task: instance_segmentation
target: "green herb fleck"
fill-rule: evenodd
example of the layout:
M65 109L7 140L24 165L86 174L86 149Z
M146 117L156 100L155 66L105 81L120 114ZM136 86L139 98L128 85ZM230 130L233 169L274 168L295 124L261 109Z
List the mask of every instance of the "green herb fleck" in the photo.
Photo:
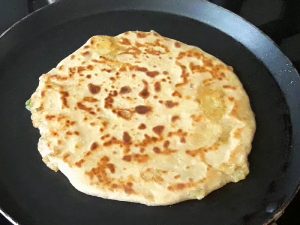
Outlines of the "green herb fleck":
M26 109L30 111L31 107L32 107L31 103L31 99L28 99L25 103L25 105Z

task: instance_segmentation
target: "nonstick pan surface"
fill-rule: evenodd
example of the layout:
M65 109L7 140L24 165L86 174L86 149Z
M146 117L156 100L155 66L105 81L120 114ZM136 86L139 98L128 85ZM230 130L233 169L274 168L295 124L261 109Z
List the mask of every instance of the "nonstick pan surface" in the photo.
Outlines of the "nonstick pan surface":
M149 1L135 0L62 0L38 11L19 22L3 34L0 39L0 101L1 105L0 116L0 206L4 215L23 225L88 225L93 224L115 225L119 224L138 225L255 225L266 224L285 208L295 194L300 182L300 84L299 75L290 62L280 51L271 40L246 21L226 10L205 1L197 0L182 1L176 0L153 0ZM33 128L29 113L23 105L37 87L39 76L54 67L59 61L82 45L91 35L115 35L129 30L156 31L168 37L197 46L219 58L234 68L249 95L252 107L256 115L257 129L250 158L250 174L247 179L235 184L229 184L199 201L189 201L166 207L149 207L138 204L107 200L86 195L76 190L61 173L54 173L45 166L37 150L38 130Z

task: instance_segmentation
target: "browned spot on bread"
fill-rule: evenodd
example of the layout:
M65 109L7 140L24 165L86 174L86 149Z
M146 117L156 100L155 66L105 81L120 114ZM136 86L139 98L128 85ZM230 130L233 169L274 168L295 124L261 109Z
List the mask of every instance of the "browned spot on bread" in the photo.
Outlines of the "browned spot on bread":
M188 75L189 75L187 71L186 66L182 65L178 63L176 64L179 65L182 71L181 73L182 81L182 82L175 85L177 87L183 86L184 85L188 83Z
M181 46L181 44L180 43L176 41L175 43L175 47L178 48L182 47Z
M173 185L168 186L168 190L173 191L179 191L184 189L188 186L186 184L182 183L178 183Z
M45 119L46 118L47 120L51 120L57 117L54 115L46 115Z
M151 111L151 107L150 106L140 105L135 107L135 111L139 114L146 114Z
M234 137L240 139L242 134L243 129L241 128L237 129L234 133Z
M120 43L124 45L131 45L131 43L129 39L127 38L121 38L121 39Z
M119 93L122 94L126 94L131 92L131 88L128 86L125 86L121 87L121 88Z
M192 121L198 122L202 122L203 121L205 117L202 115L193 115L190 117L194 120Z
M164 126L160 125L153 127L152 131L153 129L153 133L154 131L157 135L161 135L164 129Z
M143 38L147 37L147 34L142 32L137 32L137 37L139 38Z
M69 156L70 158L70 153L65 153L63 156L63 161L66 161L64 162L68 161Z
M124 118L122 119L130 120L133 115L133 110L129 109L113 109L112 112L116 113L119 117Z
M70 94L66 91L60 91L62 103L63 103L63 107L68 107L68 104L67 99L69 95Z
M179 103L178 102L174 102L170 100L167 100L165 103L166 107L171 108L172 108L178 105Z
M127 155L123 156L123 160L129 162L134 161L140 163L144 163L148 161L149 160L149 156L146 154L140 154L136 153L136 154Z
M131 194L135 193L134 189L132 188L133 184L130 182L129 182L123 186L124 190L127 194Z
M96 142L93 142L90 147L90 151L91 149L92 151L97 149L99 146L100 145Z
M172 116L171 121L174 122L175 122L181 118L177 115L173 115L175 116Z
M81 54L86 57L91 55L92 54L88 51L84 51L86 52L82 52Z
M125 144L131 144L131 137L128 132L123 132L123 140Z
M110 171L111 173L115 173L115 168L114 164L110 163L109 162L106 166Z
M148 71L147 70L146 75L150 77L154 77L160 74L159 73L158 71Z
M82 165L85 161L86 160L82 159L77 162L75 162L75 164L77 167L81 167Z
M61 65L61 67L60 65L58 69L62 71L63 70L65 69L64 65Z
M179 173L178 175L176 175L175 174L174 179L179 179L180 177Z
M153 151L156 153L160 153L161 151L159 147L153 147Z
M141 154L135 153L137 154L132 154L133 160L139 163L144 163L148 161L149 160L149 156L146 154Z
M97 99L93 97L85 97L84 96L83 101L90 102L98 102L98 99Z
M229 101L234 102L235 101L234 97L230 96L228 97Z
M150 94L148 90L148 84L144 79L143 81L144 86L143 90L139 93L139 97L140 96L145 99L149 97Z
M167 139L163 144L164 149L165 148L168 148L170 144L170 143Z
M223 85L223 88L227 89L236 90L236 87L229 85Z
M132 156L130 155L125 155L122 159L125 161L130 162L132 158Z
M173 96L176 97L174 96L181 98L182 96L178 91L174 91L172 94L172 96Z
M104 156L99 160L102 162L108 162L110 160L108 156Z
M143 123L141 123L138 128L141 129L146 129L146 125Z
M154 90L157 92L161 91L161 86L160 82L155 82L154 85Z
M79 66L77 69L78 73L80 73L86 70L86 68L82 66Z
M51 134L54 136L58 136L58 133L55 131L51 131Z
M96 114L91 107L88 107L83 104L80 102L78 102L77 105L78 108L87 112L93 115L95 115Z
M198 73L209 72L209 70L204 66L197 65L193 63L190 63L189 66L190 70L194 73Z
M91 83L88 84L88 88L90 92L90 93L95 94L99 93L101 89L101 87L97 85L95 85Z
M180 140L181 143L186 143L186 141L185 137L181 137Z

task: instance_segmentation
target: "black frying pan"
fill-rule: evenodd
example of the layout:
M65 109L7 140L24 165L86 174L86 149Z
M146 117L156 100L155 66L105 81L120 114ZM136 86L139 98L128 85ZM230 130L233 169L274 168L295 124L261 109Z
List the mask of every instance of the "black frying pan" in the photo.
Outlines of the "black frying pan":
M64 0L42 9L16 24L0 37L0 97L1 107L0 116L1 120L0 129L1 144L0 159L0 205L5 214L21 224L28 225L86 225L95 224L114 225L118 224L141 225L255 225L268 223L287 206L300 184L300 99L300 83L299 76L289 60L280 52L273 42L254 27L239 17L219 7L204 1L156 0L147 1L131 0ZM163 35L200 47L233 66L250 97L253 109L256 115L257 129L250 158L250 166L251 172L247 179L236 184L229 184L200 201L189 201L168 207L149 207L142 205L101 199L82 194L73 188L62 174L50 171L42 162L37 149L38 131L31 126L30 113L25 110L24 103L37 86L39 76L56 65L56 63L83 44L91 36L97 34L115 35L128 30L148 30L154 29Z

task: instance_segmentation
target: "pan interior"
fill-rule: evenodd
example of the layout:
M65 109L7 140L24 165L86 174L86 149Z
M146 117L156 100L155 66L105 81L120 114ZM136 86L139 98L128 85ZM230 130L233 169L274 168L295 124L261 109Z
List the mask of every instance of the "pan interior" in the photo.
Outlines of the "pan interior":
M202 224L219 225L221 220L225 224L258 224L282 204L284 197L281 179L289 155L290 133L289 113L283 96L272 76L260 61L244 47L226 34L197 21L183 17L164 13L140 11L121 11L97 14L67 22L49 29L39 34L31 33L25 38L20 37L16 41L18 45L9 50L4 60L0 61L0 92L2 108L0 112L1 123L0 130L1 139L0 164L0 185L6 191L0 192L0 198L5 200L1 205L15 220L28 221L23 224L42 224L46 225L61 224L96 224L100 221L104 224L153 224L173 225L178 224ZM249 95L252 107L256 116L257 129L250 158L250 174L247 179L236 184L230 184L212 194L200 201L189 201L169 207L147 207L142 205L106 200L85 195L77 191L70 185L62 174L55 174L44 165L36 148L39 135L37 130L31 126L30 113L25 110L24 103L37 86L39 76L53 67L63 58L79 47L90 37L98 34L115 35L128 30L140 30L145 31L154 30L165 36L179 40L188 44L196 45L211 54L219 58L234 68ZM255 217L259 213L261 217Z

